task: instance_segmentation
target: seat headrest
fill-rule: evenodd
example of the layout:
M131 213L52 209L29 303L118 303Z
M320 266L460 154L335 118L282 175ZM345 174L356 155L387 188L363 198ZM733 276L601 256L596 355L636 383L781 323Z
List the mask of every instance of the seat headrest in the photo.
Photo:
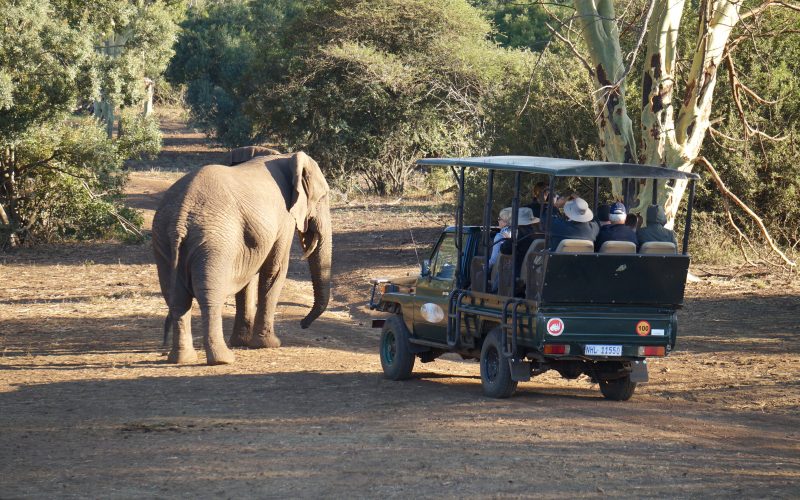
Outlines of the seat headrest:
M655 241L653 242L646 242L640 247L639 253L644 254L677 254L677 247L674 243L670 242L659 242Z
M577 239L565 239L561 241L556 249L556 252L571 253L594 253L594 245L592 241Z
M633 242L627 241L605 241L601 246L599 250L600 253L610 253L619 254L636 253L636 246Z

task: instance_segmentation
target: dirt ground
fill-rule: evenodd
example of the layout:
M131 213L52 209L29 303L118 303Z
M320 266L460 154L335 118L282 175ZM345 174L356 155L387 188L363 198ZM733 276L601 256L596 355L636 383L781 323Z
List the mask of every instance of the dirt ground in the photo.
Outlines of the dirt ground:
M416 367L412 381L384 381L377 353L378 331L369 328L368 277L405 275L417 271L416 245L423 254L450 217L439 200L339 200L333 209L335 236L333 300L327 312L306 331L298 326L312 302L306 264L294 257L276 320L284 345L278 350L236 350L237 362L228 366L168 365L159 343L165 311L149 246L108 243L56 245L0 255L0 498L265 497L491 497L800 497L800 282L796 273L693 267L701 281L688 284L686 306L681 312L677 350L668 358L650 361L650 383L639 387L632 401L608 402L586 378L569 382L549 373L522 384L510 400L489 400L481 394L478 364L449 357ZM187 169L224 159L224 151L208 149L202 136L167 116L164 153L155 161L133 163L128 203L144 211L148 224L161 193ZM226 329L232 325L233 299L226 309Z

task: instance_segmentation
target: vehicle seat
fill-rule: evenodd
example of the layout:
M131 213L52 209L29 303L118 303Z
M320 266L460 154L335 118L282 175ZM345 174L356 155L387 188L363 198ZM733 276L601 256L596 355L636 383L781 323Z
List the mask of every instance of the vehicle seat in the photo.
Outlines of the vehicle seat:
M636 254L636 244L632 242L628 241L605 241L601 246L599 250L600 253L625 254L630 254L628 253Z
M543 255L536 255L536 253L545 250L545 239L535 239L532 243L527 252L523 261L521 275L525 285L525 296L529 299L535 299L538 291L538 284L541 280Z
M486 275L484 267L485 263L485 256L477 255L472 258L470 266L470 278L471 290L479 292L486 292Z
M528 269L530 260L535 258L534 253L543 251L545 244L545 239L535 239L531 244L523 260L522 267L523 270ZM534 264L531 261L530 264Z
M594 253L594 243L588 240L574 239L563 239L556 248L556 252L561 253Z
M663 255L672 254L677 254L677 247L674 243L670 242L662 242L654 241L652 242L645 242L641 247L639 251L640 254L659 254Z
M492 283L498 283L497 294L510 297L514 295L514 285L512 281L513 269L514 263L512 255L500 254L496 263L492 271Z

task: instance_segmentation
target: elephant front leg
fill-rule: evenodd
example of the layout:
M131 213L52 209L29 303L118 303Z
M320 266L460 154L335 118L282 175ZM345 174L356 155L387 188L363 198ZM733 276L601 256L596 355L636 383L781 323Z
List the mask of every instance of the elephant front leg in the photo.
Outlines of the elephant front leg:
M249 346L255 348L280 348L281 342L274 332L274 316L280 295L286 276L288 268L288 254L286 262L270 272L261 271L259 282L259 293L258 306L256 314L256 322L254 326L254 333L249 342Z
M257 274L235 297L236 301L236 312L233 329L230 339L230 345L233 347L245 347L249 345L249 341L252 335L256 313L256 306L259 278Z
M168 363L185 364L195 363L198 357L193 345L191 330L191 314L192 298L186 294L186 296L176 297L170 310L173 326L173 339L172 348L167 359Z

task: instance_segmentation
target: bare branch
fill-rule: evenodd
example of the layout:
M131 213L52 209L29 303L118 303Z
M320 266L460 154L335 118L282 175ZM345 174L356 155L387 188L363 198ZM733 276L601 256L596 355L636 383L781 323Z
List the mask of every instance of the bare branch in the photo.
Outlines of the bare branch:
M698 156L693 163L699 163L706 167L722 194L727 197L735 203L753 219L758 226L762 234L772 250L790 267L795 267L796 263L788 258L775 243L763 223L762 219L740 199L728 189L710 162L702 156Z
M580 61L588 71L590 75L594 76L594 70L588 62L580 53L571 41L557 32L549 23L545 23L546 26L554 36L565 43L571 49L574 54Z
M541 52L534 65L531 71L531 75L529 80L526 94L524 102L520 109L516 114L517 118L519 118L525 110L528 104L531 95L533 80L539 65L545 53L549 48L553 38L550 38L544 48Z
M759 15L769 8L778 6L797 11L800 11L800 5L779 0L768 0L762 4L740 15L739 20L743 21L755 16Z

